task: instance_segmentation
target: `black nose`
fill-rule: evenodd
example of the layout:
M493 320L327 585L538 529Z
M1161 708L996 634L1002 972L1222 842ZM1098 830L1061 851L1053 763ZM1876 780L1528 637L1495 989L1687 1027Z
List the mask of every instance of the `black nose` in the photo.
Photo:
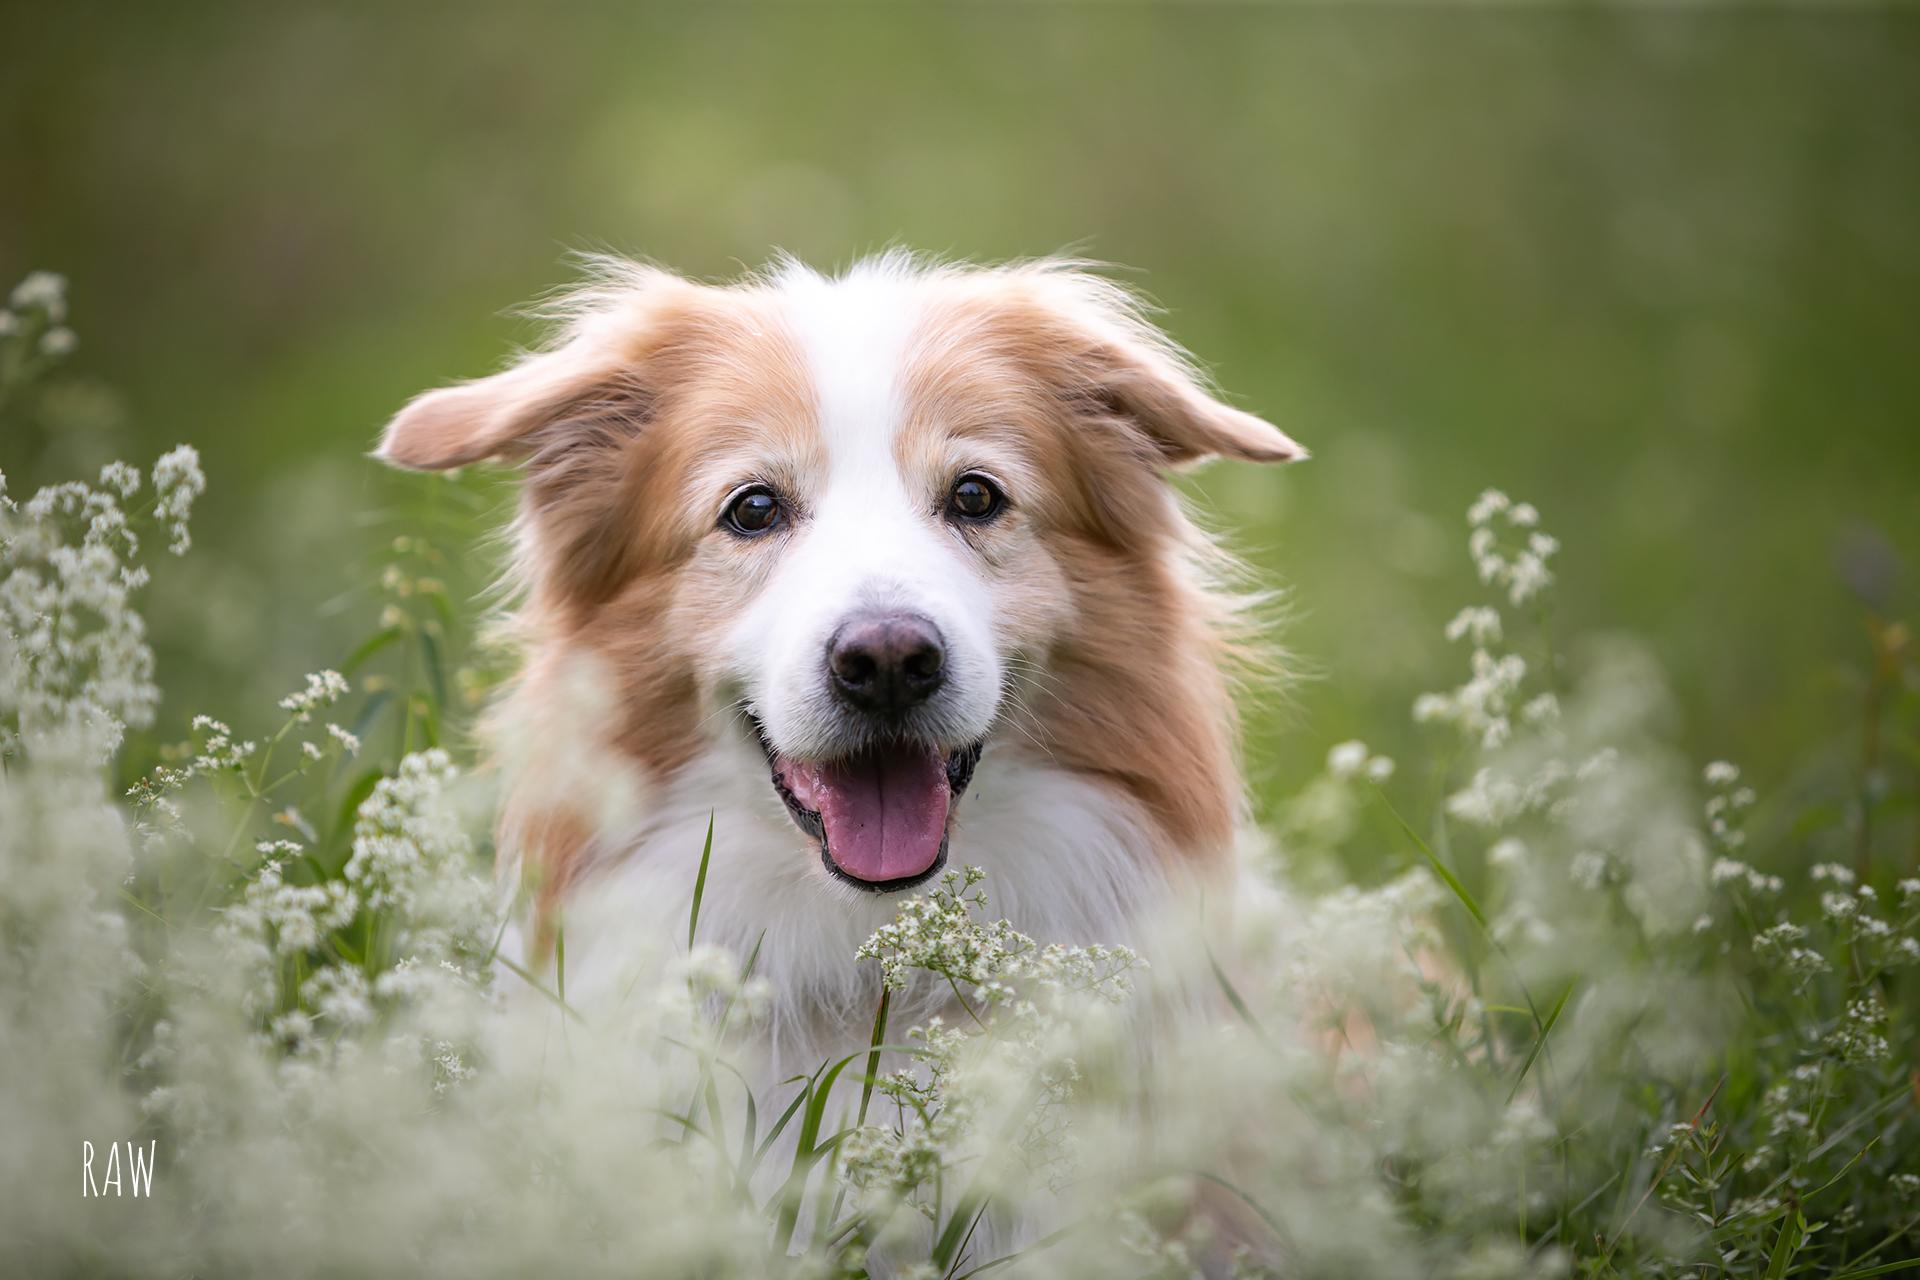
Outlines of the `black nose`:
M829 676L838 697L861 711L878 714L899 714L926 700L945 680L945 651L940 633L930 620L910 613L876 613L857 616L844 623L829 640L827 661Z

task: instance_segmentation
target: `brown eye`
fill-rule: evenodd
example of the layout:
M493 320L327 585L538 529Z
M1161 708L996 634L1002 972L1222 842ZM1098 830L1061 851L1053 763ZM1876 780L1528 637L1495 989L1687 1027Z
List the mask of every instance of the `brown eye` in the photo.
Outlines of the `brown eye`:
M948 506L950 514L957 518L973 522L986 521L999 513L1004 501L999 491L989 479L977 474L970 474L962 477L955 485L950 496Z
M729 530L743 536L756 536L770 531L781 523L783 511L780 501L773 492L764 486L752 486L737 493L730 501L723 516L724 523Z

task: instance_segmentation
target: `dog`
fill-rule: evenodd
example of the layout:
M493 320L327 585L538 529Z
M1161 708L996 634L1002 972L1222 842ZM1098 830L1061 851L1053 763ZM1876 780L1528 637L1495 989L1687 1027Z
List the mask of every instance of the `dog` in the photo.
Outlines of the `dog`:
M949 865L983 867L994 913L1046 942L1129 942L1152 912L1193 885L1230 885L1243 803L1230 676L1241 628L1220 553L1183 510L1168 473L1213 458L1275 464L1307 456L1281 429L1222 401L1131 292L1083 264L1058 259L988 267L932 262L896 250L828 276L789 259L731 284L710 285L626 260L596 259L590 282L557 305L554 341L495 375L419 395L388 424L376 456L401 469L442 470L496 459L521 469L512 623L526 660L491 723L506 782L498 843L509 875L529 887L521 962L551 969L563 948L570 1001L615 983L629 954L681 937L710 828L699 940L757 953L757 973L771 982L770 1079L817 1066L827 1052L865 1042L878 992L876 966L853 961L858 945Z

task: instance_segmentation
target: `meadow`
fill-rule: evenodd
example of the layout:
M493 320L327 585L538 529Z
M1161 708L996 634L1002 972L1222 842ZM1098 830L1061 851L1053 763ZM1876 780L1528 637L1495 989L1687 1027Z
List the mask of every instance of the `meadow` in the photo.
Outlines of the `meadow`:
M870 1042L763 1097L731 1059L768 996L754 961L698 941L706 853L692 861L686 942L646 975L650 994L585 1016L566 1002L564 943L551 978L499 955L505 908L484 869L486 787L463 782L459 697L488 683L449 641L461 625L424 534L395 539L376 629L343 660L292 687L259 739L203 712L123 791L126 733L152 728L162 701L139 604L158 556L190 553L192 509L207 486L196 450L183 444L155 461L0 499L0 759L4 759L8 1182L6 1248L26 1269L110 1273L411 1268L509 1273L541 1263L575 1271L718 1275L1534 1275L1878 1275L1920 1266L1911 985L1920 961L1920 887L1910 845L1915 792L1890 788L1891 759L1912 760L1920 684L1909 631L1882 623L1861 733L1867 751L1853 792L1794 814L1787 840L1843 839L1852 855L1785 878L1749 829L1759 796L1732 761L1692 768L1663 741L1664 676L1634 644L1555 636L1558 544L1534 506L1487 489L1466 514L1465 548L1483 591L1438 630L1464 659L1458 686L1421 694L1409 712L1433 737L1417 761L1440 801L1409 821L1385 790L1403 766L1357 739L1341 742L1248 853L1272 889L1237 902L1224 966L1209 933L1169 933L1154 955L1030 939L991 915L991 887L969 868L907 902L848 962L880 964L889 993L925 974L950 985L972 1023L893 1028L882 998ZM1193 1025L1146 1079L1126 1070L1137 977L1154 966L1214 981L1226 1018ZM40 272L13 290L4 339L5 391L28 400L72 347L62 281ZM45 1176L78 1135L138 1134L157 1155L133 1211L107 1213ZM1289 865L1336 866L1377 809L1398 828L1400 873L1374 886L1306 887ZM972 1248L982 1220L1046 1196L1056 1227L1000 1254ZM881 1071L883 1044L907 1064Z
M0 1256L16 1274L479 1273L1050 1275L1848 1276L1920 1269L1916 961L1920 959L1920 655L1911 564L1920 551L1919 297L1918 26L1899 14L1249 10L1225 7L615 10L387 14L67 9L0 14L0 269L13 287L0 318ZM488 793L473 724L514 661L483 628L512 476L393 477L362 456L387 414L422 387L484 372L537 330L511 310L567 279L566 249L605 243L714 275L781 245L829 265L893 240L990 259L1074 247L1125 265L1234 396L1307 442L1315 460L1280 474L1216 465L1180 481L1202 516L1271 588L1287 678L1245 700L1258 895L1213 949L1176 937L1151 954L1051 948L996 921L992 883L954 879L848 960L956 984L981 1015L965 1027L874 1026L919 1068L875 1074L863 1047L749 1106L731 1067L762 1001L752 961L700 943L691 848L687 934L617 1026L579 1018L555 984L499 963ZM1156 1131L1139 1133L1116 1059L1126 1003L1183 980L1205 984L1225 1009L1149 1084ZM152 1198L81 1198L80 1142L158 1144ZM977 1224L1039 1194L1056 1203L1046 1234L992 1255Z

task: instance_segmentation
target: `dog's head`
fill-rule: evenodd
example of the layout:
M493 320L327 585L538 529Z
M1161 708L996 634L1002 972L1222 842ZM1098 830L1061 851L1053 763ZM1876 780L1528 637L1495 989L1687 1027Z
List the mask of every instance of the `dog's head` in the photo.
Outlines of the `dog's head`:
M558 343L494 376L419 396L391 422L378 456L404 468L442 469L496 457L525 469L522 551L532 607L544 620L536 642L590 650L614 673L618 745L646 769L670 775L717 732L747 735L764 749L772 787L831 874L869 889L905 888L939 869L956 806L987 743L1001 735L1133 790L1177 837L1204 818L1189 773L1220 771L1205 720L1226 712L1179 695L1209 658L1181 639L1196 627L1176 563L1192 541L1163 473L1209 456L1284 462L1304 452L1277 428L1214 399L1123 289L1069 265L1047 263L991 269L925 266L892 254L830 280L794 264L734 286L710 286L618 262L572 301Z

